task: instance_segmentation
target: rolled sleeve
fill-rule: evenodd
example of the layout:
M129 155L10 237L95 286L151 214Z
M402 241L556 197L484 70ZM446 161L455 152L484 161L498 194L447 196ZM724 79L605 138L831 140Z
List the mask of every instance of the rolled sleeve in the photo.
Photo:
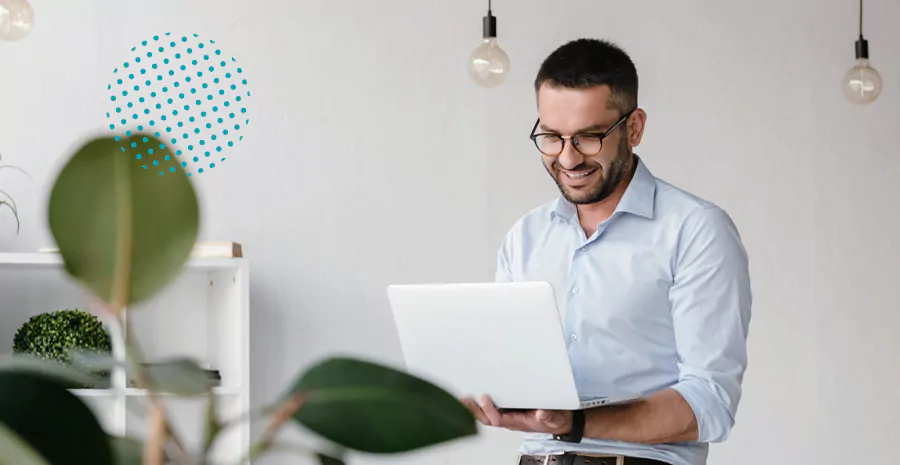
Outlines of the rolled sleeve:
M696 211L689 216L682 227L670 296L679 362L679 382L673 386L692 408L698 424L699 435L698 442L721 442L728 438L732 429L742 392L741 384L747 365L746 343L751 311L751 295L748 258L737 229L726 212L714 205Z

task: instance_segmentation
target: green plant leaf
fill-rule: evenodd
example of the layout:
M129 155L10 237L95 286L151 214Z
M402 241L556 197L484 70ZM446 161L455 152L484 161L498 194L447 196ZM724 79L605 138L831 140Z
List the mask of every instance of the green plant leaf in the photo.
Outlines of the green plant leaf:
M322 453L317 453L317 457L321 465L344 465L344 460L330 456Z
M96 465L114 465L111 447L106 434L90 409L79 398L72 394L62 385L45 377L30 373L12 372L0 372L0 424L6 425L46 459L50 465L63 465L81 463Z
M290 395L301 394L306 401L293 418L307 428L333 442L349 449L375 453L393 453L404 452L476 434L477 428L474 417L460 401L444 390L428 382L397 370L367 361L340 357L326 360L309 369L290 389Z
M110 353L100 352L92 350L76 348L67 350L67 354L73 366L85 369L85 370L94 371L100 370L105 371L110 371L124 364L119 361Z
M25 441L13 431L0 422L0 451L2 451L2 456L0 456L0 465L51 465Z
M49 208L49 224L68 273L117 310L127 305L148 299L171 282L189 257L196 242L199 225L199 207L195 191L182 169L162 176L141 168L141 163L122 152L121 148L127 145L157 149L159 154L171 151L153 136L135 135L118 142L110 137L94 139L81 146L61 170L51 190Z
M151 386L158 391L182 395L197 395L206 393L212 385L206 371L193 360L186 358L178 358L144 365L145 374L148 376Z
M109 439L114 455L115 465L141 465L142 462L143 444L136 440L128 437L123 437L111 436Z
M27 354L15 354L13 355L0 355L0 372L9 372L28 373L52 379L66 386L78 387L109 388L109 380L88 374L57 361L44 359Z

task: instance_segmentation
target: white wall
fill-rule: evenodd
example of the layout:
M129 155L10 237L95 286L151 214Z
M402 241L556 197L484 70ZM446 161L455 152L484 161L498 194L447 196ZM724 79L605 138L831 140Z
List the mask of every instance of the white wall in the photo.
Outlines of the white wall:
M0 216L0 250L31 251L50 243L44 218L47 190L64 152L89 131L103 130L104 92L110 70L134 42L164 30L195 32L214 38L245 64L254 92L254 123L242 146L221 170L196 180L204 200L204 238L239 240L252 261L253 390L256 403L273 397L304 365L329 353L351 353L400 360L382 287L400 281L488 279L492 275L494 247L519 214L555 194L527 137L535 116L531 80L543 56L565 41L580 36L611 37L630 51L642 77L641 104L650 113L645 139L638 151L656 175L719 203L734 216L751 255L755 302L745 394L732 440L714 447L710 463L742 465L761 462L802 464L895 463L900 407L896 302L900 293L900 247L896 243L900 126L900 66L894 52L900 44L900 3L867 1L866 31L875 64L886 79L883 97L871 108L852 108L841 99L840 79L853 60L857 5L850 0L726 2L494 1L502 44L512 57L513 74L505 86L488 92L468 83L464 62L479 38L483 2L365 1L85 1L35 0L39 26L32 36L18 44L0 43L3 84L0 88L0 149L4 161L28 169L34 182L0 171L0 187L15 195L24 217L21 235L12 234L8 215ZM410 455L410 464L511 463L518 436L485 430L481 438ZM397 463L397 459L363 457L355 463Z

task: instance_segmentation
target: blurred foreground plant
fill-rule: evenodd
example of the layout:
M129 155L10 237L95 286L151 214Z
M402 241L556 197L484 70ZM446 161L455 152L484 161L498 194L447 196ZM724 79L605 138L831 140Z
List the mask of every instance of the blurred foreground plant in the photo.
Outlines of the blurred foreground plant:
M73 354L77 357L92 357L86 365L97 367L124 363L140 388L148 389L147 435L143 444L133 438L109 437L86 404L64 387L68 384L98 381L86 373L28 358L12 358L0 366L0 449L5 453L0 462L28 465L63 464L120 465L160 465L170 458L180 464L210 464L210 451L224 430L260 415L271 417L265 430L248 448L242 464L274 450L297 447L279 443L275 436L287 423L299 424L337 446L337 452L307 451L326 465L342 464L341 450L377 453L401 453L477 434L475 419L457 399L435 385L396 370L368 361L342 357L327 359L298 375L282 395L265 408L223 422L218 415L205 370L187 358L146 365L128 319L122 318L122 309L152 297L174 279L189 258L199 231L199 208L194 189L182 171L162 177L144 169L120 152L120 144L133 142L165 145L150 136L136 135L119 143L111 138L92 139L75 152L57 177L50 196L49 223L67 272L98 300L98 308L125 333L127 355L124 362L91 354ZM202 450L189 450L172 426L160 400L160 393L207 397L207 421Z

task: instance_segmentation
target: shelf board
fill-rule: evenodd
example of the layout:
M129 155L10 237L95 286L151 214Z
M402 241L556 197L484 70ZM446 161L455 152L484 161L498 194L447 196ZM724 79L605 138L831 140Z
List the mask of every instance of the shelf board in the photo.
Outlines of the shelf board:
M79 397L110 397L115 396L116 393L115 390L109 389L69 389L70 392Z
M216 396L235 396L240 394L240 390L236 388L212 387L212 394ZM149 392L145 389L131 388L127 388L125 391L126 396L137 397L148 396ZM175 396L171 393L160 392L156 393L161 396ZM201 395L195 396L180 396L183 397L197 397Z
M69 391L79 397L111 397L117 395L117 390L113 389L70 389ZM215 387L211 390L214 396L236 396L240 395L240 389L236 388ZM123 391L125 395L131 397L141 397L150 395L146 389L128 388ZM171 393L159 392L158 395L163 396L175 396ZM184 397L199 397L197 396L181 396Z
M46 268L50 269L61 268L63 264L62 257L56 253L0 253L0 269L21 268ZM240 268L244 263L244 258L192 258L187 261L185 266L189 269L212 270Z

